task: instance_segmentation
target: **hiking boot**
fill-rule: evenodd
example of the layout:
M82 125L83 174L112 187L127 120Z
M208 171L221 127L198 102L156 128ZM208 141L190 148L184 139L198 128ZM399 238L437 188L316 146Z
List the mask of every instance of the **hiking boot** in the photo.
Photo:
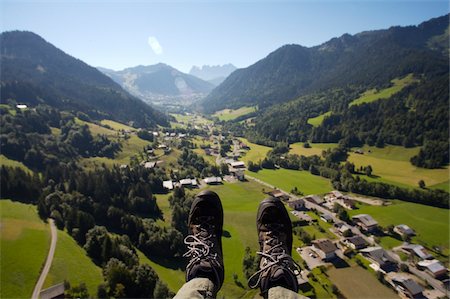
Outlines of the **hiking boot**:
M282 202L276 198L270 197L261 202L258 209L257 220L257 229L259 237L260 251L256 253L261 256L260 266L260 270L258 271L249 278L249 287L254 288L260 287L261 293L264 297L267 297L268 290L273 287L280 286L298 293L298 287L297 276L300 272L300 268L293 260L291 255L292 245L292 225L288 214Z
M216 293L221 288L224 278L224 272L222 248L222 242L221 242L223 222L223 210L219 196L211 191L207 190L199 193L193 201L190 212L188 221L189 235L184 239L184 243L188 246L188 250L183 256L191 258L186 268L186 281L201 277L210 279L214 284Z

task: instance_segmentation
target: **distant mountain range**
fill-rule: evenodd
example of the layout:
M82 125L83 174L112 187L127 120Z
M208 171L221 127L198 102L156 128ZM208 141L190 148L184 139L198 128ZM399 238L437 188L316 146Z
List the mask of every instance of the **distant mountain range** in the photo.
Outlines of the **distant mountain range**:
M132 94L141 98L151 103L164 105L170 102L185 101L189 103L202 98L208 94L214 87L214 85L196 77L182 72L166 64L160 63L155 65L143 66L142 65L125 69L120 71L116 71L99 67L98 69L107 75Z
M316 91L351 85L373 87L387 84L394 78L403 76L409 73L425 73L436 67L445 67L448 63L449 54L448 49L448 15L433 19L417 26L399 27L392 27L386 30L369 31L353 35L346 34L338 38L334 38L324 44L309 48L298 45L285 45L270 54L265 58L246 68L235 70L223 83L213 90L203 102L205 112L212 112L226 108L237 108L242 106L257 105L261 108L275 104L285 102Z
M149 106L139 99L126 92L116 83L95 68L65 53L32 32L20 31L2 32L0 36L2 73L1 80L1 102L14 101L31 105L46 104L62 110L85 113L96 119L108 118L119 121L145 127L168 124L165 115Z
M192 67L189 73L190 74L209 82L216 86L223 82L229 75L237 69L234 65L230 64L223 65L215 65L213 66L205 65L201 67L195 66Z

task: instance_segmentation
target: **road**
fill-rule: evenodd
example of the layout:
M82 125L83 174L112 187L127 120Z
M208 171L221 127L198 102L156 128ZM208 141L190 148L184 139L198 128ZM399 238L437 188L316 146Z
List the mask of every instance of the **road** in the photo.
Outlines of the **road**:
M55 224L53 219L49 219L49 222L51 230L51 243L47 258L45 264L38 280L36 284L31 298L34 299L38 299L43 285L44 283L51 266L53 259L57 241L57 232Z

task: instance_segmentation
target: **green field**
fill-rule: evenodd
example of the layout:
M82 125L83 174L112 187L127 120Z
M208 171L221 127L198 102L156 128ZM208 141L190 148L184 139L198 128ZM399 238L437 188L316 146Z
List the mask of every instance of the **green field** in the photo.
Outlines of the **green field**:
M249 142L247 139L243 138L239 138L240 141L248 145L251 148L247 152L242 158L241 160L247 163L250 161L257 163L258 161L262 161L266 156L267 154L272 148L265 146L264 146Z
M309 118L306 122L314 127L317 127L321 125L325 117L331 115L331 111L326 112L318 116L313 118Z
M394 299L399 298L395 292L378 281L375 276L368 271L358 266L351 266L353 267L339 268L333 268L328 271L329 278L339 289L346 298L350 299L355 298L355 299L364 298L383 298L387 299L391 298Z
M296 187L302 192L306 195L311 194L321 194L326 193L332 190L330 182L326 179L322 177L313 175L306 171L301 171L285 169L269 170L271 169L263 169L257 172L247 172L246 174L268 183L287 192L289 192L292 188Z
M30 174L32 174L32 171L26 166L21 162L14 160L12 160L3 155L0 154L0 166L6 166L15 168L18 167L22 169Z
M0 281L1 288L0 293L0 298L22 298L31 297L32 292L39 276L41 268L45 261L47 256L50 243L50 230L49 225L40 220L35 206L9 201L11 200L0 200L0 214L1 218L0 223L1 256Z
M357 99L351 102L349 106L362 104L365 103L369 103L378 100L383 99L387 99L407 86L418 81L414 78L412 74L410 74L405 77L401 79L395 79L391 81L392 85L391 87L380 90L372 89L365 92Z
M436 246L442 247L442 251L445 255L449 255L449 210L412 203L394 200L390 206L371 206L362 204L358 204L359 209L349 211L350 215L362 214L365 213L370 215L383 227L390 225L406 224L415 230L417 234L411 241L421 244L429 248ZM391 245L391 240L384 240L387 246Z
M65 280L70 282L71 286L79 285L82 281L85 283L91 296L96 296L98 285L103 282L102 269L94 264L83 249L78 245L74 239L65 232L58 230L58 236L54 258L48 275L44 284L43 288L47 288L51 286L62 282Z
M349 153L348 161L354 163L356 168L363 166L371 165L375 178L369 179L373 181L379 180L383 182L401 186L417 187L419 180L423 179L428 186L444 183L449 180L449 172L448 167L440 169L428 169L416 167L409 162L411 157L418 153L419 148L405 148L398 146L390 146L383 148L370 147L368 146L363 147L364 154Z
M226 109L218 111L212 115L219 118L219 120L223 121L227 121L235 119L239 117L256 111L256 107L252 106L253 107L242 107L238 109Z
M310 156L315 155L322 156L322 151L335 148L339 145L335 143L310 143L310 148L306 148L304 147L304 143L300 142L296 143L294 143L290 145L289 154L295 154L299 155Z
M177 123L171 122L175 124L179 123L177 124L181 124L188 125L188 124L193 125L204 125L210 123L211 123L211 121L199 115L189 114L180 114L172 113L171 116L175 117Z
M384 236L380 238L380 242L379 243L381 246L382 247L386 249L391 249L395 247L399 246L403 244L403 241L401 241L390 236Z
M447 181L437 184L429 186L428 187L432 189L439 189L449 192L450 190L450 182L448 179Z
M117 122L110 120L103 120L100 122L102 125L106 125L112 128L112 129L117 131L122 130L136 131L137 129L127 125Z

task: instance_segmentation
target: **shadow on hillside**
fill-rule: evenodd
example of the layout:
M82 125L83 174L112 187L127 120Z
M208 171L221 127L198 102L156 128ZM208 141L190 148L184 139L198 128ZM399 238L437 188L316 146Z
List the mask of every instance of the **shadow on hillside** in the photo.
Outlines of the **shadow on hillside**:
M151 261L163 267L174 270L180 270L184 271L186 266L186 262L184 258L176 257L172 258L152 257L148 257Z

